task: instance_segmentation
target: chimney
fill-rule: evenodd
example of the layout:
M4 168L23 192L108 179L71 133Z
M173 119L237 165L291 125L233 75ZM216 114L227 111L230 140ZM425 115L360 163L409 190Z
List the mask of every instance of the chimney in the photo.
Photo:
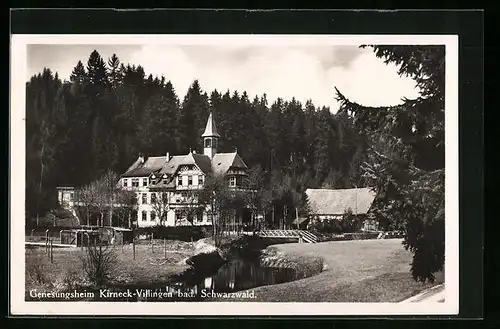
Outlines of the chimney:
M193 150L192 153L195 154L196 154L196 150Z
M170 154L167 150L166 155L166 161L169 162L170 160Z
M144 157L143 153L140 153L138 159L142 165L143 162L144 164Z

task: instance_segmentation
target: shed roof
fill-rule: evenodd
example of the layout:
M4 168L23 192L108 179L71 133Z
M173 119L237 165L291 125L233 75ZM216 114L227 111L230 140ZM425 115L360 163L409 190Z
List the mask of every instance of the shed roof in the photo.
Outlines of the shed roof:
M306 194L308 197L312 214L331 215L341 215L350 208L353 213L362 214L366 214L369 210L373 202L376 195L372 188L368 187L363 188L339 189L307 189Z

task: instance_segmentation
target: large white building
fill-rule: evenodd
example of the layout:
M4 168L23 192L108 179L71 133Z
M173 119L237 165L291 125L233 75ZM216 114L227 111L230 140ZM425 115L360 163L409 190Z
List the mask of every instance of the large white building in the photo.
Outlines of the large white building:
M168 151L165 156L156 156L145 159L142 155L134 162L120 178L120 186L124 189L132 190L136 193L138 204L135 224L139 227L144 227L160 225L170 226L187 225L212 225L207 205L202 205L197 202L196 192L203 188L204 183L209 175L223 175L227 180L228 186L232 188L241 187L248 168L237 152L229 153L217 153L219 136L212 114L210 113L204 133L202 134L204 150L203 154L197 154L194 150L185 155L171 156ZM237 214L240 224L248 214ZM159 212L164 213L161 220Z

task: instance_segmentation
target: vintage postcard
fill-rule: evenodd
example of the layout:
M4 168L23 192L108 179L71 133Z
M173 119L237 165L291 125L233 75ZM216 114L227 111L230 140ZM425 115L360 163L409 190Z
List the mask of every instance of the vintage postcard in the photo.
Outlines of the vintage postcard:
M458 315L458 37L451 35L11 35L11 161L10 276L10 299L12 315L158 315L162 316L209 315Z

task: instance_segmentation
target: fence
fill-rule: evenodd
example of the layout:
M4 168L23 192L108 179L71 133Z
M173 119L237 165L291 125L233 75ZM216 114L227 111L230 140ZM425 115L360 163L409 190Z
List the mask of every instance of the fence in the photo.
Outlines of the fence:
M59 231L51 230L48 229L44 231L38 231L32 228L26 236L26 241L31 242L43 242L47 241L50 239L52 239L56 241L53 243L60 243L60 232L63 230Z

